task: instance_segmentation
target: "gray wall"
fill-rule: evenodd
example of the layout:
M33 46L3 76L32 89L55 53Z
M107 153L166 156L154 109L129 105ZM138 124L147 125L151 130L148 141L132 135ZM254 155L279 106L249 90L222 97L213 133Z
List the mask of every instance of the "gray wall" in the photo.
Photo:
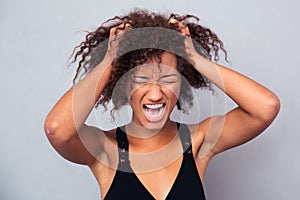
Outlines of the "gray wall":
M281 98L282 108L278 118L261 136L246 144L217 156L209 166L205 179L205 187L208 200L234 200L297 199L300 195L299 184L295 183L300 177L300 163L299 154L300 148L299 109L299 77L299 37L300 33L299 22L299 1L293 0L254 0L250 1L230 0L209 1L173 0L148 1L144 0L119 1L113 0L108 1L90 0L85 1L63 0L29 0L25 1L9 0L1 0L0 5L0 48L1 64L0 81L1 101L0 152L0 200L55 200L76 199L94 200L100 198L97 184L93 176L86 167L73 164L60 157L49 144L43 132L43 121L48 111L65 91L70 87L75 68L66 68L67 59L73 49L83 38L84 34L81 30L91 30L106 19L122 13L134 7L147 8L154 11L188 13L200 16L203 24L215 30L225 42L231 62L230 67L247 75L275 91Z

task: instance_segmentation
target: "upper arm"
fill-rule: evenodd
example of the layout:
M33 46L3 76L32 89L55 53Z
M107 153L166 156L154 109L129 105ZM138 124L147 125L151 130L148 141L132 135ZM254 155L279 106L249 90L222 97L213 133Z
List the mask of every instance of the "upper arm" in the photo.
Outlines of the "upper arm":
M214 116L207 119L200 124L200 130L205 136L204 140L199 151L200 156L204 156L210 154L212 156L231 148L238 146L249 141L264 131L270 124L274 119L277 113L273 116L268 119L264 119L256 118L252 116L241 108L237 107L226 114L227 115Z
M91 165L95 162L97 155L103 151L102 138L103 132L99 129L95 127L89 126L84 124L72 138L67 141L56 140L55 135L47 135L50 142L55 149L61 156L70 161L78 164Z

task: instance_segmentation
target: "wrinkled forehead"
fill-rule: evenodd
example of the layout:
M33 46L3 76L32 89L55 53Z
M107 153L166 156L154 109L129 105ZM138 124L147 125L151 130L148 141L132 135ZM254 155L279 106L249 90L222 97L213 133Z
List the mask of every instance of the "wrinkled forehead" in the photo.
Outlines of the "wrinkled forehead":
M173 66L169 66L161 63L146 63L141 65L140 65L134 68L134 74L161 74L174 73L178 73L177 68Z

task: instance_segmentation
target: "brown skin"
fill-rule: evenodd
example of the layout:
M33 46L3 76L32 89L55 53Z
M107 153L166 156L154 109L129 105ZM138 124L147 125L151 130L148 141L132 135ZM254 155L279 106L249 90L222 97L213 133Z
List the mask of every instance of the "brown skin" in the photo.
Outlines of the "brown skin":
M224 115L210 117L196 125L188 125L192 135L193 151L200 178L204 179L205 171L211 159L219 153L242 144L254 138L267 128L275 118L280 108L280 101L275 94L263 86L241 74L206 59L195 51L190 38L186 38L186 44L190 62L194 64L195 69L224 91L239 106ZM111 148L113 143L116 147L115 130L103 131L95 127L86 126L85 121L110 77L111 67L111 55L105 57L103 61L88 75L65 93L49 113L45 121L45 131L49 140L55 149L65 158L73 162L89 166L98 181L101 191L101 196L104 197L110 186L114 176L117 163L117 153L116 148ZM164 199L172 186L181 165L182 158L177 152L169 154L173 159L172 163L154 171L142 173L143 169L139 164L147 162L146 158L141 162L139 162L135 153L153 152L170 143L175 137L173 150L180 149L180 142L177 136L176 124L169 119L153 137L145 138L132 137L130 133L135 133L137 128L144 128L135 126L137 120L144 120L142 111L132 106L134 114L134 122L126 126L130 149L130 158L134 171L138 171L137 176L153 196L157 199ZM134 92L131 100L139 106L146 102L164 102L169 103L168 116L176 103L175 95L166 89L153 84L151 87ZM176 69L175 56L170 53L166 52L161 55L161 63ZM207 146L211 149L205 157L198 157L201 145ZM210 135L217 135L217 131L221 131L217 142L206 138ZM183 34L189 35L189 29L181 24ZM76 99L81 99L80 104L76 104ZM111 29L111 37L116 29ZM98 155L99 160L92 155ZM176 20L170 23L178 23ZM88 148L83 143L88 144Z
M186 26L188 26L192 37L196 45L196 50L202 55L211 60L218 61L220 57L220 53L224 54L225 60L227 60L227 53L222 42L214 32L198 23L194 23L195 20L199 21L198 17L191 15L182 15L172 14L168 16L160 13L155 13L144 10L136 9L124 16L117 16L108 20L95 30L90 32L86 35L85 40L78 45L74 50L74 62L78 60L78 65L76 70L76 74L73 80L75 84L80 78L82 74L87 74L99 64L107 51L107 41L109 38L111 28L115 27L122 24L130 24L133 33L141 28L147 32L136 34L123 34L124 38L118 44L119 49L117 58L112 64L113 68L108 82L102 92L95 106L105 106L111 100L114 106L112 110L112 113L128 102L122 88L116 88L115 85L123 75L133 68L144 63L150 58L159 57L164 50L154 48L143 48L149 46L156 47L161 47L177 54L177 69L186 79L181 86L181 92L177 104L177 108L184 112L188 111L193 102L193 97L191 88L200 89L212 89L210 81L201 75L186 59L186 51L184 42L185 36L180 34L181 32L180 27L174 23L169 23L169 19L175 19L181 22ZM147 28L156 29L155 34ZM119 26L119 31L124 30L125 27ZM136 50L127 52L127 51L134 47ZM170 29L172 33L170 36ZM114 95L111 94L115 91Z

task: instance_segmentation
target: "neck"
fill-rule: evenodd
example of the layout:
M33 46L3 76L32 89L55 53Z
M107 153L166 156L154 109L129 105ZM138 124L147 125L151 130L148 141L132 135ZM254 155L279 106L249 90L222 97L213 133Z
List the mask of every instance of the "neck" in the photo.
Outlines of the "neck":
M167 144L174 138L177 133L177 125L176 123L169 120L168 120L163 127L159 130L152 130L138 125L132 121L127 125L126 126L126 130L128 141L130 145L131 149L131 151L138 152L145 152L154 151L160 148L161 148Z

